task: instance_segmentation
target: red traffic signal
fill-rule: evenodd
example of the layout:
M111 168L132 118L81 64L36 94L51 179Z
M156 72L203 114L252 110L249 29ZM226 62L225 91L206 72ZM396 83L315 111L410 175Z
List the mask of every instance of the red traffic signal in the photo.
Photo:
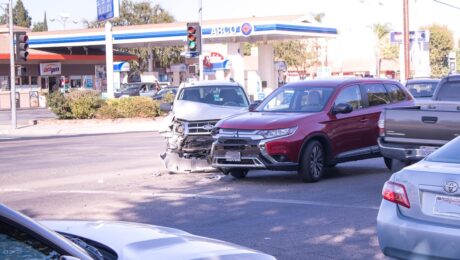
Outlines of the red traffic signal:
M189 23L187 23L187 50L188 52L201 53L201 29L199 23L193 22Z
M29 42L28 44L29 39L28 35L24 32L20 32L16 33L16 59L19 60L27 61L27 59L29 55L28 49L29 47Z

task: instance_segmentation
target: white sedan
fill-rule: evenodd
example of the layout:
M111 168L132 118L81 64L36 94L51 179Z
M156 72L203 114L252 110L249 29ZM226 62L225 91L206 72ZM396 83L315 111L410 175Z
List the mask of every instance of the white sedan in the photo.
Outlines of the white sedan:
M88 221L41 221L40 224L20 213L0 204L0 259L65 259L69 260L82 259L94 259L99 260L110 259L258 259L262 260L276 259L269 255L233 244L204 237L197 236L180 230L164 227L124 222Z

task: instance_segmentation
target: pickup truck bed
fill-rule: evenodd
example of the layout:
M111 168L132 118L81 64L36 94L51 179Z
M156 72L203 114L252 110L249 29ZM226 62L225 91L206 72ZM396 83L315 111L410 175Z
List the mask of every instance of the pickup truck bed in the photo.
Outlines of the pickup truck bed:
M408 163L417 161L422 159L430 153L454 138L460 134L460 106L458 102L438 102L415 107L395 108L387 109L382 113L381 118L384 128L381 132L381 136L378 140L382 155L387 158L394 159Z

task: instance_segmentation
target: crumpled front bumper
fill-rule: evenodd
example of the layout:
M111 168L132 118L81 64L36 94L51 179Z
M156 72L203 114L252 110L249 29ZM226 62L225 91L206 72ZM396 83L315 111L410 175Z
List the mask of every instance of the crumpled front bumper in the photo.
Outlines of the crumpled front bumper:
M169 172L177 173L194 172L210 172L217 170L211 166L207 159L195 158L188 158L180 157L178 153L168 151L160 155L163 160L164 164L166 168Z

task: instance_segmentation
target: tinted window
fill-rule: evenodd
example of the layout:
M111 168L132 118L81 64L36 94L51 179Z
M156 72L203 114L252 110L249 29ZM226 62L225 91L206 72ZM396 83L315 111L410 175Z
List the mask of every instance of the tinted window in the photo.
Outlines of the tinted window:
M385 88L382 84L365 84L367 85L363 85L365 93L366 93L368 98L369 106L376 106L391 103L390 98Z
M276 91L264 100L262 104L258 107L257 111L266 111L289 112L318 112L322 110L328 101L335 88L323 87L283 87L276 90Z
M248 101L242 88L235 86L203 86L201 87L185 87L180 93L178 100L183 100L216 105L228 106L243 107L248 107L249 105Z
M436 151L429 155L426 159L427 161L438 162L451 163L455 163L460 164L460 155L458 147L460 147L460 137L457 137L457 138L451 141L440 148Z
M12 226L5 224L7 223L0 222L0 259L45 259L43 260L60 259L60 254L38 240L26 233Z
M384 86L386 86L387 90L392 102L397 102L406 100L405 92L396 85L390 84L388 84Z
M432 97L432 96L437 85L437 82L429 82L415 83L407 82L406 87L413 97L417 98L422 97Z
M343 89L337 97L335 103L335 105L342 103L346 103L352 106L354 111L355 110L362 108L362 103L361 92L359 86L351 86L344 89Z
M444 101L460 101L460 81L455 81L453 82L444 82L444 83L440 88L437 94L437 100Z

